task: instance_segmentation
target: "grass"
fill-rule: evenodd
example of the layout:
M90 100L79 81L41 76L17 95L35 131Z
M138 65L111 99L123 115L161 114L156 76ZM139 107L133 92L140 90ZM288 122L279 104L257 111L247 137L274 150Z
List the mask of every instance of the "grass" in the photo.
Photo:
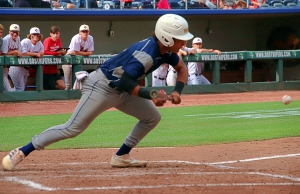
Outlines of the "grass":
M300 136L300 132L299 128L300 122L300 101L293 101L290 105L285 106L277 102L219 105L167 108L160 108L162 119L158 126L147 135L140 143L137 147L158 147L181 146L194 146L238 142L262 140L289 137ZM125 114L118 111L107 111L94 120L87 130L75 138L64 140L53 144L47 147L47 149L82 148L96 148L119 147L137 120ZM64 123L70 116L70 114L60 114L58 115L24 116L4 118L0 118L0 128L1 132L0 141L0 151L8 151L16 147L21 146L30 142L33 136L52 126Z

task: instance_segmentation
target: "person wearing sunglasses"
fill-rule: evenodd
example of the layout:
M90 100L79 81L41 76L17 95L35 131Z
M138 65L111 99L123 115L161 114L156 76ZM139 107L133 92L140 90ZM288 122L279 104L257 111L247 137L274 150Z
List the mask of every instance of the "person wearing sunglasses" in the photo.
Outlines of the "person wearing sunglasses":
M90 30L88 25L84 24L82 25L81 25L79 29L79 33L72 37L69 47L70 48L67 53L67 55L79 55L87 57L93 54L94 48L94 42L93 38L90 34ZM63 73L64 71L66 89L71 89L72 87L72 65L62 65Z

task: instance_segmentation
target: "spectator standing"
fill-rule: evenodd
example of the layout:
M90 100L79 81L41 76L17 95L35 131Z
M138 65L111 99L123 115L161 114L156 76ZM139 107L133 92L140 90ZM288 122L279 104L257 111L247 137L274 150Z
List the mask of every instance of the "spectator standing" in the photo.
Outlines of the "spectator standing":
M3 79L4 91L8 91L10 92L15 91L15 88L11 85L9 81L8 74L9 68L6 66L4 66L3 71ZM2 39L4 28L2 24L0 24L0 55L2 55L3 51L3 39Z
M169 6L168 0L159 0L159 2L157 4L157 9L171 9L170 4Z
M156 69L156 70L152 72L152 86L166 86L166 79L168 71L169 65L170 64L165 63L161 65Z
M43 88L46 90L55 90L57 89L62 90L66 88L64 81L62 80L60 75L58 72L57 65L46 65L44 66L43 67ZM45 39L43 43L44 47L44 54L47 55L57 56L61 56L66 54L66 49L61 49L59 50L57 49L62 48L62 45L60 37L60 28L57 26L52 26L50 29L50 36Z
M2 54L6 55L10 55L18 57L22 57L21 46L19 34L20 34L20 28L18 24L11 24L9 30L9 34L4 37L3 39L3 43ZM22 90L18 87L20 87L17 82L19 78L17 77L20 77L26 74L27 76L28 74L28 70L26 70L24 66L11 66L7 72L7 68L5 71L7 73L8 71L8 76L10 76L12 80L13 84L15 88L13 91L18 90ZM17 75L15 76L15 74L19 74Z
M131 8L132 8L132 0L120 0L121 6L120 4L121 8L121 9L128 8L126 9Z
M253 8L256 9L260 7L261 5L266 3L266 0L252 0L251 2L252 6L249 6L249 8Z
M88 25L84 24L82 25L81 25L79 29L79 33L72 37L69 47L70 48L68 52L66 53L69 55L79 55L87 57L93 54L94 48L94 42L93 38L90 34L90 30ZM62 68L64 73L66 89L71 89L72 87L72 65L62 65Z
M223 9L233 9L235 5L235 0L222 0L223 4Z
M65 124L54 126L33 137L31 141L26 145L13 150L3 158L2 165L5 170L11 170L28 156L33 150L43 150L46 146L65 139L72 138L84 132L96 117L110 108L114 107L126 114L136 118L138 120L116 153L111 158L110 165L113 167L145 167L148 161L137 160L130 156L131 151L151 130L155 128L161 119L161 114L155 106L163 106L170 97L173 104L181 104L181 99L180 95L183 89L187 79L187 68L176 54L183 44L185 40L190 40L193 36L188 30L188 24L186 20L179 15L171 14L165 14L158 19L153 35L141 41L136 42L120 53L116 56L105 62L89 75L81 81L82 87L82 95L71 117ZM138 85L138 80L151 73L163 63L167 63L173 66L178 73L177 83L169 97L165 92L159 91L156 96L152 96L150 91L145 88ZM124 130L121 126L120 130Z
M204 62L189 62L187 66L188 70L188 80L187 84L190 85L208 84L212 84L201 74L202 70L204 67ZM219 55L222 53L218 50L208 49L202 48L202 39L198 37L196 37L195 39L194 37L192 44L192 48L196 50L198 54L199 53L206 52L211 52L216 53Z

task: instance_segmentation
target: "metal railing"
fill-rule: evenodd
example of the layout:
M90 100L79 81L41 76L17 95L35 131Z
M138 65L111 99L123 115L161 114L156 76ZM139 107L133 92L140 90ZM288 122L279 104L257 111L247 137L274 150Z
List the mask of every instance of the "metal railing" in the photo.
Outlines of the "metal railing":
M193 55L189 55L183 58L183 62L190 62L194 61L201 62L212 62L212 84L208 85L186 85L182 93L211 93L234 92L269 90L277 90L300 89L300 80L292 81L283 81L283 60L300 59L300 50L279 50L277 51L250 51L224 52L220 55L213 53L206 53ZM80 97L80 91L76 90L43 90L43 75L42 66L47 65L57 65L72 64L73 82L74 84L75 79L74 73L82 70L85 65L93 65L97 66L102 64L115 55L92 55L88 57L76 56L44 56L40 58L25 57L19 58L12 56L0 56L0 102L13 101L25 101L48 100L76 99ZM3 85L3 70L4 66L36 66L36 91L9 92L5 92ZM244 76L244 82L236 83L220 83L220 63L227 61L245 61ZM274 61L276 77L275 81L269 82L252 82L252 62L256 60L269 60ZM146 80L145 87L151 87L151 75L147 75ZM164 89L167 93L172 91L173 87L164 86L160 88Z

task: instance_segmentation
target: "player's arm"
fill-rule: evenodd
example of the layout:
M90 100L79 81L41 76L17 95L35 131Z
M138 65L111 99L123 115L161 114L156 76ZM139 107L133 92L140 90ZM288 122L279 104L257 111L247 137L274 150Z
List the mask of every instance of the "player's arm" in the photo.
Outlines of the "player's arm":
M11 55L15 56L22 57L22 53L20 51L16 50L13 50L9 51L5 54L7 55Z
M42 55L43 51L42 53L40 52L37 53L33 52L27 52L23 53L24 56L28 56L35 57L39 58L43 56L43 53Z
M161 92L160 91L157 97L158 98L152 98L149 90L146 89L139 86L134 78L124 71L120 79L118 87L118 90L123 91L125 91L130 94L136 96L147 99L152 100L156 106L163 106L164 102L165 104L167 99L168 101L168 97L165 93Z
M88 56L92 55L93 53L93 51L73 51L74 55Z
M197 53L200 53L204 52L202 53L208 52L217 53L219 56L221 53L221 51L212 49L208 49L202 48L201 49L197 49Z
M181 100L180 96L185 84L186 84L188 77L188 71L186 66L182 60L180 58L179 61L177 65L173 66L173 67L177 72L177 77L176 84L174 90L171 94L171 96L173 99L172 103L176 104L180 104Z

